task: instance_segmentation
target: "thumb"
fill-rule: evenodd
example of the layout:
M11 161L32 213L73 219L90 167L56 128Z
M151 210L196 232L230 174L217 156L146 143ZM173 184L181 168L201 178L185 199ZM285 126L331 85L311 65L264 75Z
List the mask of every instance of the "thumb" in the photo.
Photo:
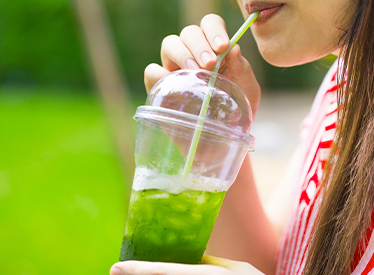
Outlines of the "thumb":
M227 259L211 256L207 255L203 255L203 257L201 261L201 264L217 265L218 266L224 267L228 269L231 269L234 265L235 267L235 262Z
M230 72L231 80L239 86L243 91L247 97L251 105L252 109L253 117L255 117L258 107L260 100L261 94L261 90L249 63L241 54L240 48L237 43L229 52L226 57L226 64L227 68Z
M144 81L147 93L148 94L153 86L157 83L158 79L159 80L170 72L171 71L169 71L157 64L153 63L151 64L150 64L145 68L144 75Z
M230 260L222 258L205 255L204 255L201 261L201 265L202 264L214 265L223 267L235 272L240 275L264 275L264 273L263 273L248 263L244 262Z

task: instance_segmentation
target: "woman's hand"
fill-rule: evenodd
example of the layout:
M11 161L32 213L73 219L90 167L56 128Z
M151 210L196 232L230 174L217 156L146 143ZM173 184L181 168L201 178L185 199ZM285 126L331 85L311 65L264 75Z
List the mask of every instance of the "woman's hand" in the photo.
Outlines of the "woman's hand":
M192 265L168 263L160 263L136 261L127 261L114 264L110 271L110 275L156 275L154 274L161 275L258 275L263 274L248 263L235 261L209 256L204 256L200 265Z
M225 51L229 46L229 40L223 19L217 15L209 14L202 19L200 26L188 26L183 29L180 36L174 35L167 36L162 42L161 53L162 66L155 64L149 64L145 70L144 80L147 94L153 86L160 78L173 71L180 69L203 69L212 70L217 62L217 54ZM260 99L260 88L256 80L250 65L246 59L242 57L239 45L235 45L226 56L221 64L220 73L228 77L234 82L243 90L251 104L253 115L255 117Z

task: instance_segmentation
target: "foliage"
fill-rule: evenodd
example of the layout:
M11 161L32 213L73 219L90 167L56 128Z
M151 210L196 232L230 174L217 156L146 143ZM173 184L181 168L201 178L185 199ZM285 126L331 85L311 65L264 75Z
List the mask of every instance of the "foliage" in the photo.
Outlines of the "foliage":
M0 84L18 84L22 83L27 84L62 85L66 86L85 87L89 86L89 82L82 42L76 18L71 2L67 0L56 0L52 1L48 0L1 0L0 19Z
M0 274L12 275L21 274L36 275L53 274L57 275L92 274L108 274L110 266L118 260L124 227L127 205L125 189L115 151L109 132L107 121L96 99L85 92L77 91L69 92L58 90L29 90L1 89L0 94L0 167Z
M1 7L0 12L0 84L27 84L49 86L90 87L91 82L88 58L77 18L72 1L66 0L0 0ZM179 0L160 0L156 1L142 0L133 1L113 0L103 0L108 11L116 48L119 54L121 64L131 88L133 95L140 95L144 101L143 72L145 67L152 62L160 63L160 50L162 39L169 34L178 34L182 27L179 23L180 11ZM254 69L258 75L263 87L274 89L317 87L328 67L318 62L294 68L276 68L268 64L261 59L256 48L252 48L245 56L256 65ZM243 19L239 9L232 0L217 0L218 12L226 21L228 31L231 36L242 23ZM246 38L242 38L241 45L248 45L250 34Z
M122 63L129 82L132 89L135 94L145 94L145 90L143 86L143 73L146 66L150 63L161 63L160 56L160 51L162 39L169 34L178 34L179 27L178 20L179 7L177 0L159 0L155 1L143 0L132 1L114 0L106 0L108 9L112 23L113 31L118 47Z

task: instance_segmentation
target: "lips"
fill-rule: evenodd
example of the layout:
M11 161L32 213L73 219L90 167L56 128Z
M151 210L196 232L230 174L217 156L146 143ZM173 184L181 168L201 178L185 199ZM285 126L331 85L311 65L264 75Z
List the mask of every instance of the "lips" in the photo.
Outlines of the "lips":
M282 8L284 4L283 3L269 2L250 2L245 5L246 10L250 13L254 12L259 11L259 15L257 19L254 23L260 23L265 21L271 17L276 13Z

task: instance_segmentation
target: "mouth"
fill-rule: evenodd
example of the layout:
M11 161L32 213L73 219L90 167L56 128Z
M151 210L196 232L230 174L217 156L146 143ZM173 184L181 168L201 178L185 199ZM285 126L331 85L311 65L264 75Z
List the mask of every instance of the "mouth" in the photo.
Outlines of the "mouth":
M258 11L259 13L258 17L253 24L258 24L264 22L277 13L284 5L283 3L267 2L264 1L260 2L256 1L254 2L250 2L245 5L246 10L251 14L252 13Z

